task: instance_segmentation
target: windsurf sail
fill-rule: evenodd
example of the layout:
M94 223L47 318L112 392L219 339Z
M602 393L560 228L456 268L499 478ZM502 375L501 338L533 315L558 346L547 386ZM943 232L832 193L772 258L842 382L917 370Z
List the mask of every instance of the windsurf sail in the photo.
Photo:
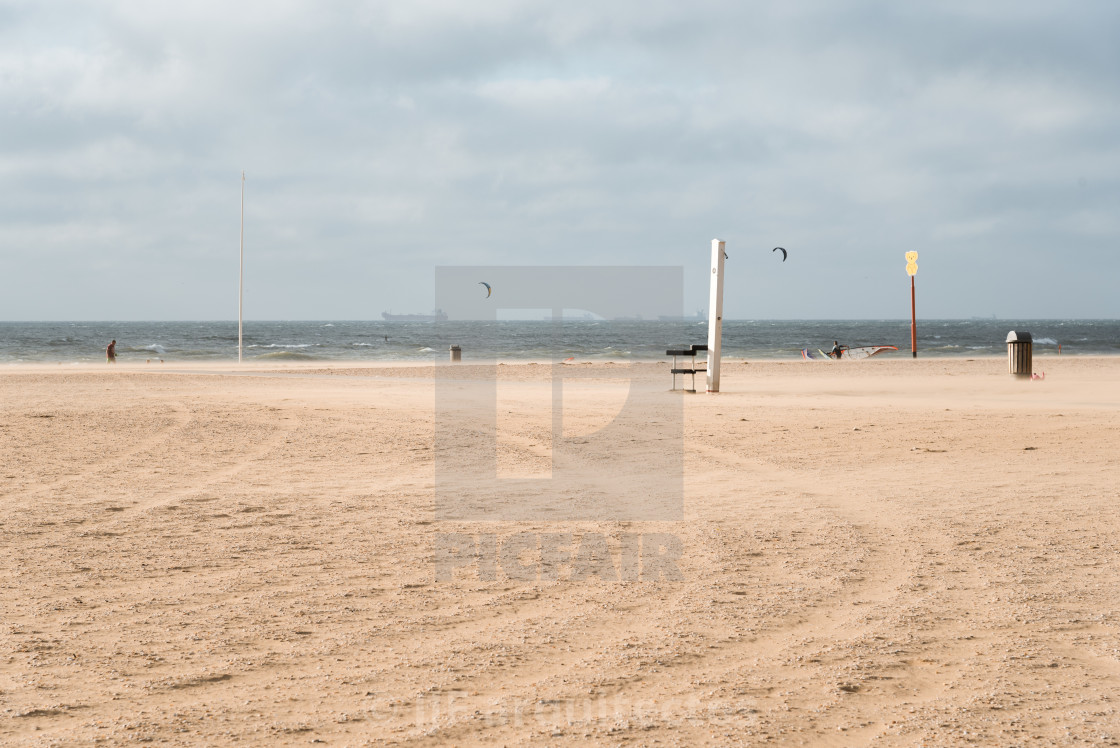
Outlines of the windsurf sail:
M843 358L858 360L865 359L885 352L898 350L897 346L862 346L864 347L846 348L843 353Z

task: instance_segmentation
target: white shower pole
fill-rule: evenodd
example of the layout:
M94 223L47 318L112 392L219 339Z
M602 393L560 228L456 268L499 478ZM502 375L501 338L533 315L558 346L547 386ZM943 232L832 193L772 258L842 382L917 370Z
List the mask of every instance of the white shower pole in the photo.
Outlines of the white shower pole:
M723 295L723 280L725 253L725 242L718 239L712 239L712 247L710 301L708 339L707 380L707 393L719 393L721 349Z

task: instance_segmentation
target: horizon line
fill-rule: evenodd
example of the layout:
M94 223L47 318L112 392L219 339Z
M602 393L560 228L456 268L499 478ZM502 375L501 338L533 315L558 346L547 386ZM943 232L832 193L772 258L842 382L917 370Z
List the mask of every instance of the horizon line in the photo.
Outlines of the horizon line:
M548 322L553 320L545 319L454 319L439 321L391 321L382 319L344 318L295 319L277 318L244 319L244 322L329 323L378 323L391 325L408 324L442 324L448 322ZM183 318L179 319L50 319L0 320L0 324L54 324L189 323L237 324L237 319L215 319ZM919 321L934 322L1029 322L1033 321L1096 322L1120 322L1120 317L993 317L970 316L966 317L918 317ZM723 322L903 322L910 324L910 318L864 317L830 318L788 318L750 317L746 318L724 318ZM698 324L708 321L687 319L673 320L645 319L590 319L561 317L562 321L579 322L636 322L665 324L669 323L694 322Z

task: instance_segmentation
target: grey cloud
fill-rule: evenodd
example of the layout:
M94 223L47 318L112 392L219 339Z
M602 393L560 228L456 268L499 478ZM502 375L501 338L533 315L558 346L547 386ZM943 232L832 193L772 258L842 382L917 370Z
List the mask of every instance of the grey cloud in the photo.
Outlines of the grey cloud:
M0 56L0 250L23 279L0 318L145 317L229 318L230 274L235 276L240 168L248 171L249 314L283 318L376 317L382 308L428 308L434 264L648 263L685 265L689 309L704 301L707 242L717 234L729 241L729 317L904 317L902 252L920 248L928 315L1116 316L1109 297L1059 289L1098 289L1100 273L1063 260L1074 245L1115 274L1120 118L1117 103L1119 12L1111 3L732 3L485 3L420 2L191 4L178 7L120 1L106 4L5 5ZM109 282L164 291L111 302L94 290ZM774 266L767 253L776 243L791 248L793 264ZM59 284L57 265L87 269ZM1039 294L1029 303L1007 289L1019 285Z

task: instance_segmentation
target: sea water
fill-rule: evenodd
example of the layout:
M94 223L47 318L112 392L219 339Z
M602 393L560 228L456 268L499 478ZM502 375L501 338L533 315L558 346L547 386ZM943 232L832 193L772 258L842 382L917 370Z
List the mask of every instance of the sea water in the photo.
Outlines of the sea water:
M244 356L251 361L422 361L447 359L449 345L461 345L465 360L643 360L663 360L667 349L707 343L708 322L609 321L605 320L400 322L340 321L252 321L244 323ZM116 338L119 361L161 360L168 362L237 360L237 322L0 322L0 364L47 362L79 363L104 360L104 347ZM1005 354L1008 330L1032 332L1036 355L1057 354L1059 344L1063 355L1120 355L1120 320L978 320L920 320L918 326L918 357L970 357ZM754 320L725 320L723 324L723 356L730 359L799 359L801 348L830 350L835 339L847 346L894 345L900 349L882 356L910 357L910 320L788 321Z

